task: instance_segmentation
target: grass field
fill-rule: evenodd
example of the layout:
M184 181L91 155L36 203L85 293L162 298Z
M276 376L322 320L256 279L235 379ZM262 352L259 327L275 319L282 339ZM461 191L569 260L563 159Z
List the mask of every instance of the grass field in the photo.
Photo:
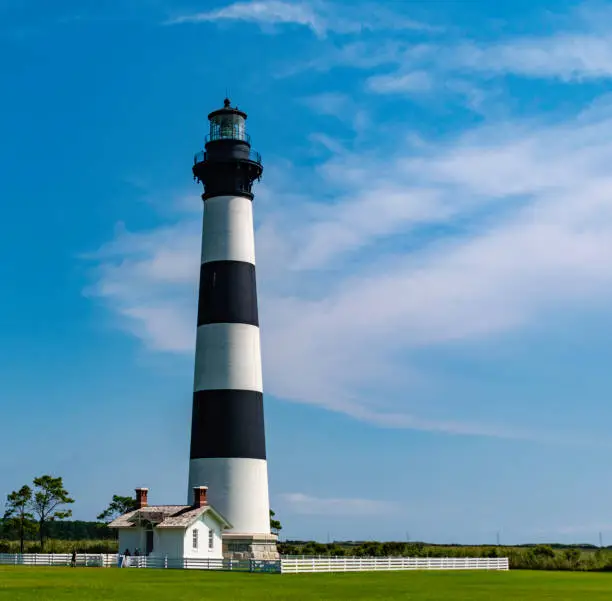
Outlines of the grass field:
M612 597L612 574L598 574L555 572L392 572L336 574L272 575L141 569L93 569L0 567L0 601L10 601L249 601L256 600L275 601L364 600L383 601L400 599L414 601L517 601L521 600L546 601L610 601Z

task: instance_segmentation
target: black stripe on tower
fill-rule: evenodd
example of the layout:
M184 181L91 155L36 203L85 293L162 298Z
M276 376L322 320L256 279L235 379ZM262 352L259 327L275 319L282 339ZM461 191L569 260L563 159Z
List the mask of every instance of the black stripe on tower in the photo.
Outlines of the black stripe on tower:
M243 196L253 200L252 186L255 181L260 179L263 169L260 154L252 150L249 143L243 140L231 139L218 139L207 143L205 152L196 156L193 171L194 177L204 184L204 193L201 198L205 199L215 196L228 195Z
M256 281L255 266L250 263L238 261L215 261L201 264L197 326L215 323L240 323L258 326L258 315Z
M250 148L245 144L240 145L232 140L234 156L218 156L219 147L223 143L217 142L212 150L209 148L206 153L206 160L194 166L194 173L197 178L204 183L205 192L201 197L205 200L211 197L224 195L243 196L253 200L252 186L254 181L260 177L262 169L261 164L250 159ZM244 156L238 155L235 150L238 145L244 147Z
M194 392L190 459L222 457L227 458L241 458L266 459L263 401L262 392L243 390L207 390Z

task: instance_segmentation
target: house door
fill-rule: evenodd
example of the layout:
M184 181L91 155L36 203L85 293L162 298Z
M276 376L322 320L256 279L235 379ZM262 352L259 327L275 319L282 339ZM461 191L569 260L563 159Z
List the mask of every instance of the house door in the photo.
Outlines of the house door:
M151 554L153 550L154 544L153 545L154 539L154 533L153 531L150 527L146 532L146 554L147 556Z

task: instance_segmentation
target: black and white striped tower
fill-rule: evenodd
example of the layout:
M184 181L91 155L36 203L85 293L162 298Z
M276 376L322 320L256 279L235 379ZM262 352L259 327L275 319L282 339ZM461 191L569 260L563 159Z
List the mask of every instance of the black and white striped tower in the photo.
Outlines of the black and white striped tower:
M204 216L198 311L189 482L189 491L198 486L208 486L210 503L226 517L233 527L224 537L224 549L228 557L268 558L276 555L276 537L270 534L269 497L264 422L261 356L256 285L252 186L254 181L260 179L263 169L260 155L252 150L245 125L247 114L230 106L230 99L225 99L223 108L209 114L210 131L206 138L205 151L195 154L193 176L204 185Z

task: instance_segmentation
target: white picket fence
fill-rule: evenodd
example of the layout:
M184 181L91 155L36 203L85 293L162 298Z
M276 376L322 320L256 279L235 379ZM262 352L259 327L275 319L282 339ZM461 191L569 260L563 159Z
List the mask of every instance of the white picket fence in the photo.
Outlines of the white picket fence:
M509 558L421 558L399 557L331 557L310 558L305 556L291 557L286 556L281 559L281 573L327 572L391 571L408 570L509 570Z
M229 571L256 572L262 572L281 573L281 562L270 560L238 560L195 558L180 558L136 556L125 558L125 563L122 562L122 567L139 568L181 569L220 570Z
M264 572L281 573L280 561L234 560L195 558L179 558L136 556L127 557L123 564L123 556L116 554L77 554L76 561L76 567L117 567L171 569L185 569L218 570L249 572ZM0 554L0 565L31 566L71 566L71 554Z
M32 554L0 554L0 565L44 566L69 566L71 563L72 554ZM76 559L76 565L80 567L109 567L117 565L117 554L77 554Z
M349 572L372 571L427 570L509 570L509 558L421 558L399 557L330 557L284 556L279 561L265 560L239 560L203 559L132 556L125 567L138 568L221 570L227 571L281 573ZM71 554L0 554L0 565L33 566L71 566ZM76 565L88 567L114 567L120 565L120 557L116 554L77 554Z
M125 557L121 567L140 568L177 569L195 569L218 570L224 569L224 560L220 559L193 558L178 558L139 556Z

